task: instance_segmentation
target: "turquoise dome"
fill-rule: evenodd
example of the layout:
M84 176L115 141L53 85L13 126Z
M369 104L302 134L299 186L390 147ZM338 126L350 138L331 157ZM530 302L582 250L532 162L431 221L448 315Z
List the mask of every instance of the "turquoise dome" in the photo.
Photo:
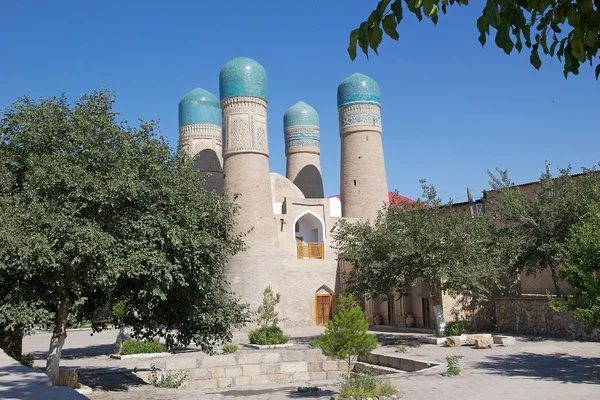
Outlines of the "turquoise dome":
M320 123L319 120L319 116L315 109L309 105L301 101L292 106L285 112L284 117L284 129L289 127L302 126L312 126L319 127Z
M240 57L230 61L221 69L219 78L220 96L221 100L236 96L243 96L256 97L267 100L267 79L265 69L258 63L250 58Z
M201 88L197 88L186 94L179 102L179 127L192 124L211 124L221 126L221 112L219 100L211 93Z
M338 87L337 92L337 101L338 107L345 105L363 103L367 103L380 105L380 89L378 84L372 79L359 73L355 73L342 82Z

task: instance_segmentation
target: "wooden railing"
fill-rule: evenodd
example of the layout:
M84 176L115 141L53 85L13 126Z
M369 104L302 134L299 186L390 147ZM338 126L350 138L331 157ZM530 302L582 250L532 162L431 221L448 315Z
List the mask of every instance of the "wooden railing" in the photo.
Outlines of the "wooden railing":
M303 242L297 242L297 259L324 259L324 242L311 242L307 243Z

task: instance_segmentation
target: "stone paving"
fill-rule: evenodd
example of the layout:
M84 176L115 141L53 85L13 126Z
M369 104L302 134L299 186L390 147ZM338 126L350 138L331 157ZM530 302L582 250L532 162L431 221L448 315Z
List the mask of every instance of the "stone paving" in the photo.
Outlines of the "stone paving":
M403 400L427 399L435 400L466 399L504 400L509 399L600 399L600 343L552 340L532 341L527 338L518 338L515 346L479 350L469 347L451 348L417 343L418 334L379 333L378 338L384 345L375 351L383 353L402 352L401 356L442 363L440 367L414 374L401 372L390 378L400 390ZM321 395L295 393L295 387L306 383L217 390L179 389L161 389L146 385L129 372L137 361L125 361L111 360L104 355L98 355L114 341L116 331L100 334L90 341L89 332L73 332L69 334L65 348L65 359L61 365L81 366L81 381L96 389L88 398L95 400L131 400L135 399L180 400L202 399L213 400L243 399L254 400L261 399L272 400L302 398L315 399L325 399L335 392L335 381L309 382L319 386L326 391ZM446 354L462 356L460 363L462 374L456 377L445 377L441 375L444 371ZM47 345L42 334L25 339L24 352L42 352ZM321 331L316 328L291 333L297 340L305 342ZM235 341L243 341L243 335L237 335ZM36 366L43 366L43 360L36 360Z

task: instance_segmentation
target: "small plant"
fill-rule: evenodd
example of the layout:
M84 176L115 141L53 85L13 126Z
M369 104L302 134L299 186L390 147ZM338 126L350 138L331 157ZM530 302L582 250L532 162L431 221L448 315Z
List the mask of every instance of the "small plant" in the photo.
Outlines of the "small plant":
M309 342L309 346L313 348L320 348L321 346L319 339L314 339Z
M452 321L447 324L445 328L445 336L459 336L463 334L464 330L464 323L461 321Z
M445 373L443 374L446 376L455 376L460 374L461 370L459 364L459 356L446 356L447 364L447 368Z
M322 352L326 357L345 361L347 365L347 383L349 384L351 372L358 357L367 355L377 347L378 343L374 335L367 333L369 325L368 319L365 313L355 302L351 294L346 297L341 294L338 298L338 308L334 319L329 321L325 331L320 337L319 341Z
M33 368L34 359L35 359L34 355L32 354L24 354L26 355L22 355L18 360L18 362L25 366L30 367L28 368Z
M314 392L318 392L322 390L318 387L314 386L308 386L306 387L299 387L297 388L297 392L306 393Z
M407 346L403 345L399 346L396 350L396 352L405 353L409 352L408 351L408 350Z
M160 377L157 371L159 371L154 364L152 366L150 375L148 380L150 384L156 387L165 388L171 388L178 389L184 383L187 378L188 374L186 370L176 371L170 371L166 373L164 369L160 369Z
M149 353L159 353L163 352L163 345L159 341L155 339L151 341L143 340L145 341L140 341L129 339L122 343L120 351L120 355L142 354Z
M236 345L232 344L227 344L223 346L223 351L225 354L229 354L234 353L236 352L238 348Z
M248 335L249 340L251 344L264 345L271 345L284 344L289 341L289 336L284 334L280 328L276 326L272 327L262 327L258 329L251 331Z
M391 396L398 393L397 388L388 380L382 379L376 376L370 375L358 374L352 376L349 380L340 386L339 395L342 398L372 398L384 396Z
M278 326L279 321L278 314L275 310L276 305L280 302L280 294L274 294L272 289L269 285L263 292L263 300L262 305L259 306L257 312L258 316L256 321L261 327L248 333L249 343L261 345L271 345L284 344L289 341L289 336L285 335L282 330Z

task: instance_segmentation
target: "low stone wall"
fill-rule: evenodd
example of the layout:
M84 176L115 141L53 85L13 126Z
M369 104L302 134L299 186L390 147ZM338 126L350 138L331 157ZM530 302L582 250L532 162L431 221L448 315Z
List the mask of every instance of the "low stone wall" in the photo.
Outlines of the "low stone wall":
M390 368L397 370L401 370L410 372L414 372L440 365L432 362L418 360L402 357L398 355L391 355L370 353L368 356L359 356L358 361L374 365Z
M273 383L281 383L304 382L312 380L341 379L344 362L332 361L323 356L319 349L301 349L299 350L255 350L241 351L235 354L227 354L211 356L192 356L185 358L172 358L151 362L159 369L163 368L167 371L179 371L186 370L188 374L187 383L183 386L193 388L221 388L245 386L262 385ZM149 372L137 373L142 379L147 379Z
M506 333L516 333L541 336L582 340L600 341L600 329L587 329L573 319L570 313L558 313L550 308L547 296L543 295L523 295L519 297L507 298L496 298L495 303L497 330Z

